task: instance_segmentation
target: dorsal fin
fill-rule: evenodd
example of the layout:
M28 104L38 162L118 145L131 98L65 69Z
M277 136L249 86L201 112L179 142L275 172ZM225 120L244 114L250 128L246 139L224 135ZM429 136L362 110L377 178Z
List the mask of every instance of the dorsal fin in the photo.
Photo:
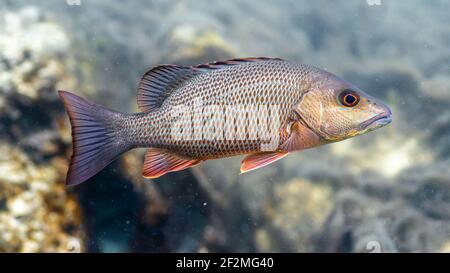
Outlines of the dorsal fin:
M224 61L218 61L210 63L205 64L201 64L193 67L195 68L203 70L204 69L218 69L223 68L227 66L234 65L236 65L249 62L268 61L283 61L285 60L279 58L259 57L250 57L248 58L240 58L232 59Z
M162 65L155 67L145 73L140 82L138 87L137 102L140 109L144 112L149 112L161 106L164 101L179 85L193 76L200 72L191 67L172 65Z
M268 61L282 61L284 60L279 58L257 57L252 57L250 58L244 58L232 59L224 61L220 61L188 67L187 66L169 65L161 65L153 68L144 74L139 85L137 99L139 108L144 112L149 112L161 106L166 98L170 96L173 91L185 81L198 74L209 70L213 70L223 68L232 65L236 65L249 62Z

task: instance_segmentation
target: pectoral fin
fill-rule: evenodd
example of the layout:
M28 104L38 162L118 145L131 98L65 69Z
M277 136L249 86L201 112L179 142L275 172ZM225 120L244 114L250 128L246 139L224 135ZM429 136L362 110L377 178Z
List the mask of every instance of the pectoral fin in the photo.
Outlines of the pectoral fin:
M179 155L168 152L164 150L156 149L149 149L146 154L144 164L143 171L142 175L147 178L156 178L161 176L169 172L174 172L183 170L194 166L200 163L201 160L186 158Z
M279 147L285 151L295 151L304 149L309 148L320 145L320 140L316 133L315 133L305 126L300 123L301 122L295 121L297 122L292 123L290 129L290 135L288 139Z
M261 167L268 165L284 157L289 153L286 152L263 152L259 153L251 154L244 158L241 164L241 168L240 169L241 173L243 173L260 168Z

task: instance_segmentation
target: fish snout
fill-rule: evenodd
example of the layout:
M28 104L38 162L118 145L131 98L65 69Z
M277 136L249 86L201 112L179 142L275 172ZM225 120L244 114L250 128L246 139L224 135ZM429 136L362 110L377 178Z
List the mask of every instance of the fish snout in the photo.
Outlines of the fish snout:
M386 104L383 102L377 100L373 102L374 106L378 109L379 113L378 115L389 121L388 123L390 123L392 120L392 111L390 107Z
M385 103L375 99L370 99L368 101L375 115L371 118L367 120L360 125L360 129L362 130L366 130L371 131L387 125L392 122L392 111L390 107L386 104Z

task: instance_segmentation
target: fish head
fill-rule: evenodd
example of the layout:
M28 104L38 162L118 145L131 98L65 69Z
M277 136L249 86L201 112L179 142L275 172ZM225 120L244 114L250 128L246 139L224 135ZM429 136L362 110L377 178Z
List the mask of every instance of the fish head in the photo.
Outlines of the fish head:
M342 140L366 133L375 130L388 124L392 121L392 113L390 108L383 102L365 93L355 86L336 76L325 71L311 86L308 91L304 94L301 101L296 107L296 111L300 116L304 123L326 142L333 142Z

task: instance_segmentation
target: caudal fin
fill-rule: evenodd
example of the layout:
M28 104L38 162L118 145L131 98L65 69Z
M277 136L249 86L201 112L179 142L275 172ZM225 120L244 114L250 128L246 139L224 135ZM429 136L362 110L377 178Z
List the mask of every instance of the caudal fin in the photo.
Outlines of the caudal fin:
M66 180L66 185L74 185L82 183L96 174L121 154L131 148L126 144L120 134L121 125L121 121L125 116L125 114L113 111L96 104L89 102L82 98L66 91L58 91L69 116L72 127L72 132L73 152Z

